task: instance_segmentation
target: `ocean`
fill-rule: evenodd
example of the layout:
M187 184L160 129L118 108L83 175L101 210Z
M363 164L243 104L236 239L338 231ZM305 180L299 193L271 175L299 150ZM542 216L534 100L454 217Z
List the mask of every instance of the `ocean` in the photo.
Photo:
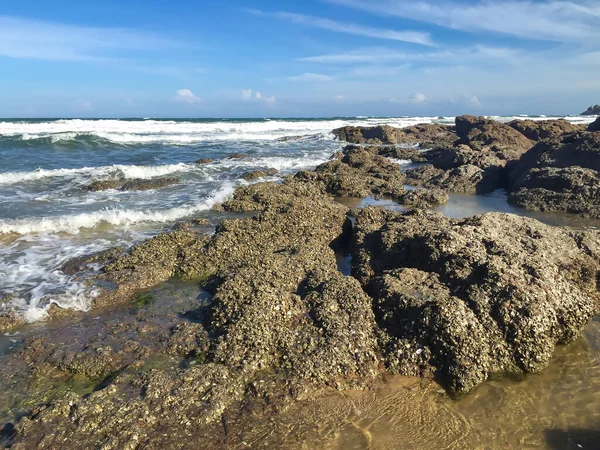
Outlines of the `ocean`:
M54 303L64 308L88 310L96 291L76 276L69 276L61 271L62 264L73 258L119 245L126 247L165 231L176 221L194 217L210 217L212 207L228 198L237 186L247 183L240 177L246 171L273 168L280 172L269 179L275 181L283 175L314 167L330 158L344 144L335 140L330 130L347 125L371 126L385 124L400 127L422 123L454 124L454 117L409 117L387 118L354 117L318 119L85 119L0 119L0 309L16 310L29 321L44 320L49 305ZM83 189L89 182L114 178L134 178L149 179L166 176L180 178L180 183L158 190L122 192L114 190L90 192ZM201 158L213 158L215 162L200 165L193 162ZM587 123L591 118L569 117L569 121ZM231 153L248 154L244 159L228 159ZM506 122L516 117L492 117Z

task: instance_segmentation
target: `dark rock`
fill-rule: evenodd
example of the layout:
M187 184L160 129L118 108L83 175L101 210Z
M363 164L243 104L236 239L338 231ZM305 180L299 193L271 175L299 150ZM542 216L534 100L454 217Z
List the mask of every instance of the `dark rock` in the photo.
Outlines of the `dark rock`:
M579 131L583 131L585 127L581 125L573 124L563 119L559 119L555 120L515 120L508 123L508 125L533 141L539 141L543 139L554 138L566 133L570 133Z
M366 208L356 214L353 272L376 300L378 321L388 334L386 360L389 367L403 373L426 369L426 361L418 358L426 354L442 382L452 391L458 393L470 391L495 372L537 372L547 366L555 345L571 342L579 336L584 326L597 311L599 297L596 282L599 271L600 242L596 233L571 231L544 225L534 220L506 214L493 213L462 220L449 219L439 214L420 211L402 213ZM406 352L413 353L413 363L406 365ZM421 369L414 367L414 360L420 361Z
M532 146L532 142L522 134L509 126L500 122L481 117L471 116L460 116L456 118L456 131L460 139L459 143L467 145L475 150L482 150L492 152L505 160L517 159Z
M122 191L146 190L157 189L176 184L181 181L177 178L170 177L166 178L142 179L121 179L101 180L95 181L83 187L84 190L91 191L100 191L114 189Z
M490 192L503 187L503 181L502 174L495 170L485 169L472 165L462 165L449 170L438 169L432 165L427 164L414 169L410 169L405 172L406 178L406 184L413 185L422 186L429 189L440 189L448 192L457 193L474 193L481 194Z
M12 306L15 296L12 294L0 293L0 332L5 332L17 327L25 323L23 316L16 311Z
M397 128L386 125L371 127L362 127L348 126L336 129L332 131L339 140L355 144L419 144L425 147L433 145L452 145L456 140L456 136L452 129L443 125L433 124L422 124L403 128Z
M420 188L415 190L406 190L402 195L395 198L397 202L403 205L418 208L429 208L436 205L447 203L449 199L448 193L446 191L439 189L424 189Z
M509 180L510 193L509 200L514 204L534 210L568 212L590 217L600 217L600 199L598 188L600 181L600 134L592 132L579 132L540 142L524 155L510 173Z
M600 174L594 170L574 166L566 168L547 167L539 169L531 169L525 172L513 185L508 200L512 204L523 207L529 210L551 212L564 212L578 214L584 217L600 218Z
M591 106L585 111L580 114L582 115L600 115L600 105L594 105L596 106Z
M206 164L214 162L216 160L209 158L202 158L195 161L196 164Z
M177 223L173 227L173 231L191 231L194 227L210 225L210 220L203 218L193 218L191 219Z
M371 127L348 126L331 131L339 140L357 144L362 144L366 143L375 144L394 144L398 143L398 138L402 135L400 129L386 125Z
M231 153L233 154L229 154L228 158L231 159L244 159L248 157L248 155L247 154L237 153Z
M107 273L117 271L148 272L146 276L155 279L176 272L185 277L204 280L214 294L206 324L210 343L199 365L177 370L154 370L144 373L128 371L113 376L106 386L84 397L69 393L34 412L31 417L20 420L16 427L14 448L26 448L34 442L38 448L59 448L76 439L81 446L102 446L106 448L128 448L152 440L181 431L182 437L222 418L223 413L253 391L270 372L297 385L361 386L380 372L375 320L370 300L356 279L342 275L337 269L335 254L331 246L348 227L347 208L327 199L299 198L292 204L268 208L254 218L224 221L210 240L197 243L185 242L184 235L172 233L149 241L107 267ZM114 355L102 344L102 352L93 345L80 356L75 353L64 354L60 349L49 361L62 368L95 375L113 371L127 363L126 354ZM200 334L200 340L182 341L175 348L179 354L207 346ZM177 336L184 337L190 331L185 329Z
M241 175L241 178L245 180L246 181L253 181L262 178L275 175L279 172L277 170L273 168L268 168L270 169L262 170L258 170L247 172Z
M88 266L93 264L98 266L98 264L103 266L125 253L125 248L121 247L114 247L107 250L98 252L95 253L74 258L68 261L61 266L60 270L67 275L73 275L88 270Z
M600 117L588 126L588 131L593 132L595 132L600 131Z
M532 168L553 167L558 167L563 168L573 166L578 166L600 171L600 136L596 133L582 132L564 135L557 138L544 141L537 144L520 159L517 166L513 169L510 175L511 180L515 180L527 170Z

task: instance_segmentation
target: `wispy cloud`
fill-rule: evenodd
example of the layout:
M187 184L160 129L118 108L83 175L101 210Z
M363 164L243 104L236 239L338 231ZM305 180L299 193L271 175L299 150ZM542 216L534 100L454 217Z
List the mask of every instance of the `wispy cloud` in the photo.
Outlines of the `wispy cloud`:
M307 72L302 74L294 76L291 76L287 78L289 81L308 82L326 82L333 81L335 78L332 76L316 73Z
M298 58L299 61L304 62L334 64L352 64L371 63L382 64L394 62L448 62L455 63L467 60L477 61L492 60L502 60L507 61L515 58L519 56L521 52L516 49L497 47L491 47L478 45L471 47L461 48L430 52L421 52L409 53L381 47L356 49L348 52L326 54L314 56Z
M434 44L429 34L424 32L408 30L396 30L381 28L375 28L352 23L342 22L337 21L327 18L287 12L278 12L270 13L254 9L248 10L251 14L269 17L274 17L310 27L318 28L330 31L372 38L408 42L428 46L433 46Z
M120 60L122 54L130 52L155 52L186 47L190 44L144 31L116 28L91 27L5 16L0 16L0 56L15 58L66 61L103 62Z
M200 103L202 100L197 96L189 89L181 89L177 91L176 90L176 94L174 98L177 101L182 103L193 104Z
M579 0L575 1L530 1L498 0L494 1L482 0L467 3L456 1L417 1L391 0L374 1L360 0L324 0L334 3L385 16L395 16L468 32L492 32L525 38L564 42L579 42L588 43L600 39L600 5L596 2Z

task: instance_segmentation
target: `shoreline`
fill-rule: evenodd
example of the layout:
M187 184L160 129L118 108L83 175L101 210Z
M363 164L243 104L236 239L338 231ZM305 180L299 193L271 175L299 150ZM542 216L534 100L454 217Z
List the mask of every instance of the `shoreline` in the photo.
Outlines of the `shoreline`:
M123 254L105 253L79 263L102 263L105 269L95 280L117 286L98 297L96 306L125 304L140 291L174 278L194 280L213 296L192 321L169 315L174 328L164 331L160 342L147 342L134 332L133 343L99 339L94 353L68 350L58 354L51 343L40 341L20 354L32 365L44 360L48 370L95 379L106 374L92 394L82 398L69 391L15 427L14 449L36 443L58 448L74 438L123 446L143 442L158 446L155 410L161 410L177 401L177 408L159 425L171 429L186 418L191 423L176 433L202 433L205 426L219 420L233 405L261 398L298 398L327 386L337 389L364 387L388 373L436 378L453 396L467 393L498 372L528 373L541 371L549 362L555 345L574 341L598 309L598 295L593 274L600 272L600 238L593 231L578 231L546 226L535 220L494 213L467 219L452 219L422 210L400 214L371 207L351 210L335 202L334 197L388 197L418 209L448 201L448 192L479 193L515 183L507 173L518 169L530 176L518 185L524 199L532 189L533 200L522 203L535 209L541 204L534 177L549 176L538 167L517 167L523 155L551 140L559 149L578 139L585 144L596 139L593 131L552 124L527 129L528 137L513 128L467 117L450 130L428 125L412 130L369 129L367 139L362 130L345 130L345 139L360 140L313 171L300 171L279 183L261 182L240 188L221 207L226 211L255 214L250 218L223 220L211 237L187 229L160 235ZM408 149L385 147L412 134L416 139L443 142L446 147L426 153L433 173L417 168L404 173L387 159L390 155L421 157ZM198 361L193 366L173 371L156 369L142 376L123 369L143 366L149 352L165 353L171 358ZM551 208L578 207L581 215L598 216L594 205L583 204L573 184L553 192ZM339 273L334 249L347 249L352 256L352 276ZM101 356L96 349L123 346L115 355ZM132 318L131 330L143 330L145 317L138 323ZM407 179L422 186L416 190L404 189ZM143 426L133 435L133 421L143 419ZM564 166L556 176L573 176ZM530 137L554 132L535 143ZM518 309L529 321L519 321ZM116 426L119 420L132 426Z

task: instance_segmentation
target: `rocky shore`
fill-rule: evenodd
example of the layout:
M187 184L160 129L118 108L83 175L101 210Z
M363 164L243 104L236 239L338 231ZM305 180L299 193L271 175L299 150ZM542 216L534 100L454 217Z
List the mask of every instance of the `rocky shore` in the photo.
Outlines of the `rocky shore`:
M218 207L221 211L245 213L247 217L223 220L211 236L187 226L158 236L128 250L118 248L72 261L62 270L84 276L92 265L102 265L101 272L88 278L100 290L93 306L119 312L72 340L50 332L30 338L18 353L4 356L1 378L22 377L35 389L15 406L21 418L3 428L2 436L14 449L99 448L189 448L189 443L209 443L213 427L227 427L229 418L239 413L269 415L291 402L328 389L367 388L388 373L434 378L453 397L469 393L494 374L528 374L545 369L556 346L574 341L599 309L600 235L595 231L552 227L532 219L496 212L458 220L425 209L447 201L451 193L484 193L507 188L510 201L530 209L567 212L599 218L600 133L562 121L523 121L506 124L479 117L457 117L455 126L423 125L401 129L344 127L333 132L350 145L314 170L283 177L282 182L260 182L238 188L232 198ZM207 301L192 303L178 312L157 313L143 306L153 301L147 290L175 278L195 283ZM335 200L339 197L391 198L408 210L395 212L373 207L350 209ZM85 394L56 386L84 379ZM340 271L339 255L351 256L351 275ZM394 159L410 160L420 165L403 172ZM0 324L6 329L19 323L7 315ZM249 181L274 174L265 172L248 175Z

